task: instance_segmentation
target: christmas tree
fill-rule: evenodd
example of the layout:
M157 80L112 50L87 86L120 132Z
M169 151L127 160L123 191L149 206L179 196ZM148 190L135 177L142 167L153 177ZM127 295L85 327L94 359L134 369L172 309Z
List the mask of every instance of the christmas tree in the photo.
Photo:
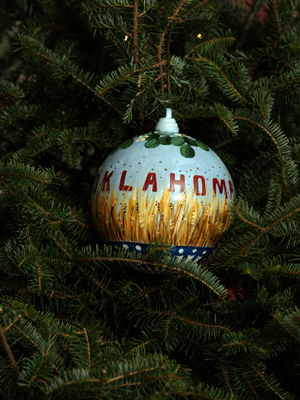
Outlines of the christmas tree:
M288 0L246 1L190 0L8 0L0 9L0 236L0 353L0 399L22 399L246 399L300 399L300 314L299 303L300 249L300 135L300 81L299 2ZM171 108L182 132L204 142L219 155L230 171L236 190L236 200L230 209L231 223L211 255L202 262L172 260L168 246L151 242L147 253L140 255L102 245L93 224L90 200L93 183L99 167L109 154L128 139L153 131L166 107ZM168 269L166 274L146 274L136 269L145 262Z

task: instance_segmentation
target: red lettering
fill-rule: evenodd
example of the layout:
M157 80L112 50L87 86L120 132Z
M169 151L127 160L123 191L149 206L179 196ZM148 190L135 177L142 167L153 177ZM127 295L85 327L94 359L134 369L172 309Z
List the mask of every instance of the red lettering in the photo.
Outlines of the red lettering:
M233 198L234 190L232 182L229 180L228 182L229 184L230 198L231 200Z
M109 171L106 171L103 179L102 186L101 190L104 191L109 191L110 189L110 179L114 172L113 170L109 175L108 172Z
M128 171L123 171L121 177L119 186L119 190L126 191L132 191L132 186L130 186L124 185L125 179L127 172Z
M225 180L223 179L221 179L221 185L219 182L217 178L213 178L213 189L216 196L216 186L218 186L219 193L222 194L223 194L223 188L225 191L225 196L227 199L227 191L225 183Z
M193 179L194 187L194 191L195 195L200 195L198 184L198 180L201 179L202 187L202 191L201 195L204 196L205 196L206 192L206 188L205 181L204 177L199 175L195 175Z
M152 185L152 191L155 192L157 191L157 186L156 173L148 173L144 184L142 190L145 191L147 190L149 185Z
M93 193L95 193L97 189L98 184L101 172L100 174L100 171L97 175L96 181L94 186Z
M174 192L175 190L174 185L180 185L180 192L183 193L185 192L185 177L182 173L180 176L180 178L179 180L175 180L175 175L174 173L170 173L170 187L169 191Z

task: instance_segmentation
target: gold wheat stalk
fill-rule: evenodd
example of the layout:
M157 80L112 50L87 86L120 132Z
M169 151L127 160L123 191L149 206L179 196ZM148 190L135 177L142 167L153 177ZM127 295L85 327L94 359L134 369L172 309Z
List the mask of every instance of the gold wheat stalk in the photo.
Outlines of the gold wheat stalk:
M201 197L197 198L192 191L189 195L180 194L179 200L173 203L171 201L171 192L165 187L159 200L159 194L150 192L146 193L142 191L141 183L139 189L133 188L132 192L120 193L117 198L113 189L109 195L105 192L97 193L92 205L94 221L101 238L105 241L123 241L149 243L161 240L167 244L180 246L213 247L223 233L228 227L230 222L227 207L227 201L213 195L203 203Z

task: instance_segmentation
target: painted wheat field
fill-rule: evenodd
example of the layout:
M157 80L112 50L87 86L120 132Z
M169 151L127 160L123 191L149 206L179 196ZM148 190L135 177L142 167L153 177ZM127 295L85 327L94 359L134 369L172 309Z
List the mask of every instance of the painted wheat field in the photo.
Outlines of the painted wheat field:
M103 241L118 241L144 243L153 243L159 241L169 245L182 246L213 247L223 233L229 226L229 218L226 199L214 195L201 201L201 196L195 196L193 192L177 195L178 200L171 202L172 193L165 187L162 193L145 193L140 183L139 189L133 188L131 192L122 193L118 191L104 192L97 192L92 204L93 216L96 227Z

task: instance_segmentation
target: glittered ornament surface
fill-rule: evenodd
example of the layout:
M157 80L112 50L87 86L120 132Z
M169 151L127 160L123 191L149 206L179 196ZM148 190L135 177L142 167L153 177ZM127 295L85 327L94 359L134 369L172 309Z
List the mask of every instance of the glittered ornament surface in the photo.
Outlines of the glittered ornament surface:
M92 206L93 220L102 240L127 249L143 253L150 243L160 242L172 246L171 253L175 256L199 261L210 253L222 234L229 226L228 205L234 198L234 187L229 173L225 165L215 153L200 141L177 132L166 132L159 130L145 135L135 137L122 144L104 161L98 172L92 191Z

